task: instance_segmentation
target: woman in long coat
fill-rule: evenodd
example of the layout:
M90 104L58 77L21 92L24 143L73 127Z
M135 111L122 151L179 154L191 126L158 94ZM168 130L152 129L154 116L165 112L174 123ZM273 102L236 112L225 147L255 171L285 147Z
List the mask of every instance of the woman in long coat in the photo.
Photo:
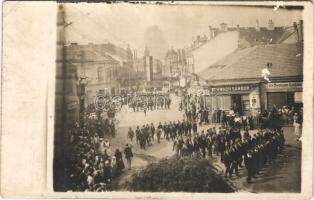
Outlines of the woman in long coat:
M115 154L117 167L119 172L121 172L125 167L122 156L122 153L118 150L120 149L116 149Z

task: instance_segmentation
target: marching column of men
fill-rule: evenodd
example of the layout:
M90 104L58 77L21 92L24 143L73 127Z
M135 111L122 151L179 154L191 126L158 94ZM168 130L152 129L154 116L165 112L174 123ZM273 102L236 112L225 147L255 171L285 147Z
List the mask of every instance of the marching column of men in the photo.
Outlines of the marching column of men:
M245 167L248 172L247 182L251 184L251 179L256 175L258 175L261 168L267 164L271 163L276 156L283 148L285 141L285 139L282 131L266 129L260 131L252 136L250 136L247 129L243 135L243 137L238 128L230 128L224 129L220 126L217 130L215 127L207 129L205 134L204 129L199 134L197 122L184 121L171 121L158 124L156 128L153 123L150 125L137 126L135 133L130 127L128 134L128 136L132 142L135 134L136 142L144 150L149 146L151 146L156 133L157 143L159 143L163 132L163 138L169 141L173 141L173 150L181 157L189 156L187 157L207 158L205 157L211 158L215 155L220 157L220 161L225 165L225 176L231 177L234 175L238 176L239 175L238 171L240 167Z
M226 168L225 175L230 177L234 174L238 176L238 168L242 167L243 161L248 173L247 182L251 184L251 179L256 175L258 175L260 170L266 165L271 163L274 158L276 158L277 154L282 151L285 141L284 136L282 131L264 130L259 132L252 137L245 138L243 141L239 138L235 140L235 143L231 141L229 146L228 144L224 151L221 155L222 161Z
M144 125L142 127L138 126L136 127L135 131L131 128L130 127L128 133L128 137L132 142L134 138L135 135L136 144L139 144L142 149L146 150L147 147L152 145L152 141L154 141L156 134L157 142L158 143L159 143L163 132L163 137L167 140L175 140L178 136L182 137L183 136L191 136L191 133L197 131L197 126L196 122L191 122L183 120L182 122L178 120L177 122L173 121L165 122L162 124L160 121L156 129L153 123Z
M153 111L154 110L159 110L170 109L171 101L169 94L167 95L161 95L147 94L143 94L141 95L129 95L128 98L128 106L133 109L134 112L144 111L149 110Z

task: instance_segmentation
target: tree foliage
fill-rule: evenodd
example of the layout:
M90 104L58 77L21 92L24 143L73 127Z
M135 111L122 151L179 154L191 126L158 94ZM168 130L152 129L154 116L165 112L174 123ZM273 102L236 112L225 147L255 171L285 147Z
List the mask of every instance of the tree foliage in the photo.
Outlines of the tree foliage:
M148 165L145 169L135 172L132 176L131 180L127 184L127 188L132 191L167 192L181 191L186 192L233 192L234 190L223 180L221 176L217 174L216 170L212 164L209 160L202 159L184 158L172 158L170 159L163 159L156 163L152 163Z

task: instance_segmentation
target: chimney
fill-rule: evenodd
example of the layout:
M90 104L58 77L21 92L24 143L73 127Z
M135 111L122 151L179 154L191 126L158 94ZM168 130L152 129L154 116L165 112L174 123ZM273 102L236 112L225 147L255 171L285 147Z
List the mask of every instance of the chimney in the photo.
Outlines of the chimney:
M225 32L226 31L228 30L227 25L227 24L223 22L223 23L220 24L221 31Z
M274 22L270 19L268 23L268 30L269 30L273 31L274 29Z
M214 30L211 25L210 27L209 25L209 40L213 39L214 37Z

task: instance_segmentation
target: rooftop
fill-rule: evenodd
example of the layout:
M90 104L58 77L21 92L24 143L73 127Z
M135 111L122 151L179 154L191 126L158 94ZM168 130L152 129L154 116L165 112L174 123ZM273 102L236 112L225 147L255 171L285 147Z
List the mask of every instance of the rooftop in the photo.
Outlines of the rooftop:
M102 55L96 51L86 50L82 51L75 51L67 52L66 57L67 55L67 60L73 62L73 63L84 62L100 62L113 63L117 63L119 62L111 57L112 56L106 55Z
M243 49L239 49L212 65L198 74L203 79L210 81L220 81L234 79L257 78L261 78L261 70L266 67L266 63L271 62L272 66L269 70L271 74L269 77L276 77L299 76L303 76L303 51L302 46L298 43L294 44L283 44L261 45Z

